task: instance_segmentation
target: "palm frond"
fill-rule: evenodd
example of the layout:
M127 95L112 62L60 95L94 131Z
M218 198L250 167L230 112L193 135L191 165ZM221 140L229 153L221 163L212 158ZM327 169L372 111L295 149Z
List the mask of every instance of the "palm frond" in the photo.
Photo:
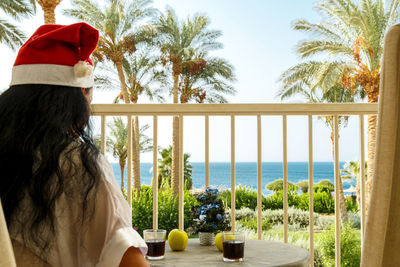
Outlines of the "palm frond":
M77 19L83 21L85 21L94 26L95 28L100 29L104 28L103 24L105 19L105 15L101 8L97 3L90 0L71 0L73 8L63 10L63 14Z
M353 54L353 52L352 48L342 43L333 41L317 40L310 40L312 41L307 41L300 43L297 47L297 52L302 58L306 58L317 54L323 53L327 53L331 55L336 54L334 55L350 56L350 58Z
M342 40L343 37L339 34L335 32L334 31L335 28L331 27L332 25L325 23L321 23L317 24L311 23L306 20L302 19L304 20L298 20L293 23L292 29L297 31L301 31L307 33L309 33L314 36L315 35L321 38L325 38L333 40L338 41Z
M0 43L2 43L14 51L16 51L23 43L26 38L25 34L17 27L8 22L7 21L0 18Z
M35 14L36 10L35 2L32 0L28 1L30 2L28 4L26 0L4 0L0 1L0 9L6 14L10 16L14 19L17 20L21 20L21 18L25 18L30 17L30 16Z

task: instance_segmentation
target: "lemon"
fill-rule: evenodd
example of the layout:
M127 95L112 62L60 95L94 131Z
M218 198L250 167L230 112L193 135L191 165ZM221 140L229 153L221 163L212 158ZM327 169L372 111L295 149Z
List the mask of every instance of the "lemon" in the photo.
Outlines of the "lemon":
M168 243L172 251L181 251L185 249L187 245L188 241L188 236L186 232L181 230L175 229L174 229L169 233L168 238Z
M227 240L235 240L235 236L234 236L233 232L225 232L224 239ZM221 237L222 239L222 234Z
M223 246L222 233L218 233L215 237L215 246L216 246L218 250L222 252L223 250Z

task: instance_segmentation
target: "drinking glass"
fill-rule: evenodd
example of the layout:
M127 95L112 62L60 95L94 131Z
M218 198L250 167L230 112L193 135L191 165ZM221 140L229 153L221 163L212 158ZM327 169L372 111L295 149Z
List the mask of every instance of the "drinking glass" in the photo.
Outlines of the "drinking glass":
M243 261L244 257L244 250L245 240L244 233L240 232L223 232L222 234L223 246L223 260L226 262L238 262Z
M146 257L147 259L152 260L159 260L164 258L165 250L166 230L158 229L148 229L143 231L143 233L144 239L148 247L148 251Z

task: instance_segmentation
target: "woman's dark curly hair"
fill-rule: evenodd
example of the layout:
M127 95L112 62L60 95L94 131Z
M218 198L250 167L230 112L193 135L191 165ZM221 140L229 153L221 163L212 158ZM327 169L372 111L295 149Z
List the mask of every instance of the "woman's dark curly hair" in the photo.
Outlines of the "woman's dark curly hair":
M80 169L79 183L80 187L77 191L80 197L79 204L82 208L82 223L92 212L91 205L86 204L89 196L96 191L99 180L99 167L97 163L99 152L95 147L91 138L89 123L90 108L80 88L52 85L31 84L29 85L14 85L0 95L0 196L9 230L16 228L16 232L21 234L25 244L38 248L44 254L50 247L52 242L57 235L57 231L55 223L55 205L60 196L67 191L66 186L71 178L72 172L76 172L77 163L72 160L72 155L79 155L78 165ZM31 213L21 217L21 204L27 200L29 204ZM65 155L62 160L68 164L60 165L60 154ZM64 166L70 166L71 172L63 170Z

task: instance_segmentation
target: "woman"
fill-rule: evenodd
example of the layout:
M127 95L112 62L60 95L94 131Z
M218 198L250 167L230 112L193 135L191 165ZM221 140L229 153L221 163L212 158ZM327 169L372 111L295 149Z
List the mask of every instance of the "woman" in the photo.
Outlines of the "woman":
M131 210L116 184L111 166L95 147L90 136L89 118L93 84L92 63L89 57L97 45L99 32L83 22L66 26L56 25L45 25L39 28L21 48L13 68L13 75L10 88L0 95L0 195L18 266L148 266L143 256L147 250L146 244L137 232L131 227Z

